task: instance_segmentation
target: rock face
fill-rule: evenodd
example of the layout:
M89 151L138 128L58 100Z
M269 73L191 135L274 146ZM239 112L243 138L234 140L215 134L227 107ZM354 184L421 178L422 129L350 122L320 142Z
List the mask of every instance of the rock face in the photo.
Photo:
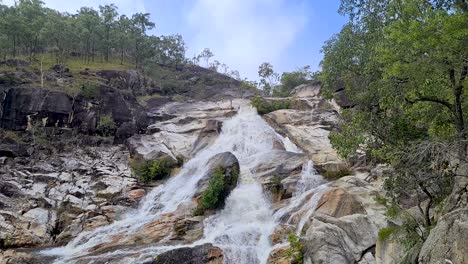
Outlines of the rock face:
M72 100L65 93L47 91L39 88L26 88L22 89L18 88L16 89L10 89L6 95L3 105L3 114L1 118L1 126L6 129L15 130L23 130L27 128L29 121L27 117L36 119L41 121L45 120L46 126L63 126L68 123L69 116L72 111Z
M295 94L289 99L296 105L300 105L294 109L285 109L272 112L264 116L264 117L277 132L286 136L303 150L313 161L315 166L320 172L325 171L337 171L346 167L346 163L341 159L332 147L328 138L330 131L333 130L338 119L338 114L331 104L320 96L320 84L316 84L300 86L294 90Z
M309 221L305 226L305 233L302 237L302 242L304 246L304 263L361 263L361 261L368 261L363 263L375 263L375 247L377 240L377 233L380 228L385 227L386 223L384 212L385 208L377 203L374 199L379 192L377 187L372 186L368 183L354 176L349 176L340 179L332 183L328 191L324 193L320 200L316 210Z
M424 243L419 254L419 263L448 263L449 260L452 263L468 263L468 245L467 241L468 233L468 179L465 177L456 177L452 194L447 198L447 202L445 208L445 214L439 218L436 225L431 231L427 239Z
M203 244L205 245L196 246L192 248L187 247L183 248L174 249L163 253L157 256L155 260L146 264L170 264L174 263L183 264L222 264L224 260L223 253L221 249L210 244Z
M151 159L162 156L168 156L173 158L182 157L186 159L193 157L199 150L213 143L219 134L220 128L222 122L236 113L235 109L237 109L244 100L232 100L234 101L204 102L180 103L169 103L159 108L151 109L149 114L151 119L157 120L161 121L149 126L148 130L151 135L136 135L127 140L126 144L131 151L132 155L146 159Z
M115 134L118 139L123 139L144 130L148 124L147 118L143 108L139 105L134 97L124 93L117 89L106 86L102 86L97 89L96 95L90 98L79 95L74 99L62 92L58 92L37 88L13 88L8 90L1 106L0 127L11 130L24 130L31 127L33 124L48 127L74 127L84 133L96 133L96 128L100 119L104 116L110 116L115 123L116 127Z
M84 150L76 149L73 153L55 154L29 163L27 159L17 158L8 162L0 168L0 240L9 247L27 247L66 242L82 231L91 230L99 226L109 224L123 212L136 205L141 196L135 195L135 190L142 190L137 180L133 178L127 164L127 153L118 147L110 147Z

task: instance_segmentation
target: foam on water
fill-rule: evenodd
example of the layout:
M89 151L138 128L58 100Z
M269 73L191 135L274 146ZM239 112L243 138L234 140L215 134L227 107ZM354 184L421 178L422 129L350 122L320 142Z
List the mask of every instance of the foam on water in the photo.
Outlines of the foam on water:
M246 105L240 108L237 115L224 122L220 135L212 145L199 152L189 161L183 167L178 175L169 179L166 183L154 188L141 203L138 210L130 212L120 220L110 225L98 228L89 232L83 232L65 246L44 251L43 254L60 256L55 263L72 263L77 260L84 259L92 260L101 256L88 256L90 249L98 245L111 241L114 236L130 234L163 214L174 211L182 204L189 203L197 190L197 183L206 175L208 168L207 164L214 155L228 151L234 154L239 161L241 171L238 185L227 198L225 208L215 215L206 219L204 223L204 238L193 245L209 242L222 248L225 255L225 263L245 264L265 263L272 248L268 237L273 231L282 215L297 210L307 210L306 215L310 216L308 209L315 207L312 201L307 199L308 195L323 181L315 172L312 162L305 164L298 185L298 190L292 199L290 205L280 210L274 214L270 201L265 195L261 184L257 182L254 169L261 162L262 158L271 154L275 142L281 141L287 151L296 152L302 152L288 138L284 138L275 132L256 112L254 108ZM176 247L149 247L142 249L117 250L106 255L124 255L126 262L130 257L125 254L136 253L154 255ZM133 259L137 264L142 259Z

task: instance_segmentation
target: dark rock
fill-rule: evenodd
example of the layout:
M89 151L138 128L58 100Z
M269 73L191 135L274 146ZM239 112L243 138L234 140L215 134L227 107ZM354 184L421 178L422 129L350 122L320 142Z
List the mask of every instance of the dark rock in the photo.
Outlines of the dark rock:
M355 103L352 102L347 94L345 89L341 89L343 90L339 90L334 94L334 98L336 102L340 107L345 108L351 108L355 106Z
M1 60L0 65L4 65L10 67L26 67L30 65L30 62L18 59L8 59L3 61L2 62Z
M16 130L22 130L26 129L28 122L28 116L34 116L34 120L40 120L45 123L46 126L57 126L61 127L68 123L69 116L72 111L72 102L70 97L64 93L49 91L43 89L33 88L15 88L8 91L3 104L3 114L0 120L0 126L7 129Z
M154 260L145 264L175 264L173 263L182 264L204 264L208 263L213 264L219 264L223 263L224 258L222 250L218 247L216 247L211 244L203 244L203 245L192 247L188 247L180 248L168 251L161 254L156 257Z
M90 134L96 133L97 122L101 116L107 115L111 116L116 126L116 142L122 142L127 138L137 133L145 133L149 121L144 108L139 104L134 96L130 94L108 86L100 86L96 94L96 98L89 99L83 96L78 96L74 106L75 116L73 123L73 127L79 127L81 131Z
M51 69L52 70L56 73L61 75L66 73L70 73L70 69L69 68L64 66L60 64L58 64L54 65Z
M0 157L25 157L29 156L28 150L28 146L24 144L18 142L13 139L9 138L1 138L0 136Z
M0 194L10 198L14 198L23 197L24 195L17 185L14 184L9 182L0 181Z

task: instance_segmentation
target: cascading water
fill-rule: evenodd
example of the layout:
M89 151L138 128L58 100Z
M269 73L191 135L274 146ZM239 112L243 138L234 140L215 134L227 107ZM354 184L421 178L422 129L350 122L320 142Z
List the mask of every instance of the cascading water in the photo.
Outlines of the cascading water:
M254 168L272 152L275 142L282 141L287 151L296 152L301 152L290 140L279 135L257 114L254 108L245 105L240 108L238 114L223 123L222 132L213 144L200 152L185 164L178 175L169 179L166 183L155 188L145 197L138 210L130 212L119 221L107 226L98 228L92 231L82 233L64 247L43 251L44 254L60 256L55 263L71 263L83 258L94 259L100 256L88 256L92 248L110 241L115 237L128 235L154 220L163 214L173 212L184 203L190 203L196 191L197 183L206 175L210 159L216 154L229 151L237 157L241 170L239 183L227 199L225 207L221 212L205 220L204 237L198 244L210 242L222 248L225 255L225 263L266 263L271 248L269 237L277 224L280 215L299 207L300 201L304 201L306 192L319 183L311 162L304 165L301 180L298 185L297 199L293 200L290 206L279 211L274 214L269 199L264 195L261 184L257 182ZM175 247L148 247L143 249L137 249L139 253L148 252L155 254ZM119 254L119 250L109 254ZM132 250L127 252L136 253Z

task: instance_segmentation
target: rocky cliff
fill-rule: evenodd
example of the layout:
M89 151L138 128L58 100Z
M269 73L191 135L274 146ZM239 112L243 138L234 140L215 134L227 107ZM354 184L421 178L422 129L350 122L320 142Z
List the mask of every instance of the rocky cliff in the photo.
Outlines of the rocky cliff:
M336 154L328 139L328 134L336 128L340 108L322 98L318 82L299 86L288 99L268 98L264 100L288 100L293 107L272 111L261 118L248 106L249 101L238 97L236 89L229 86L219 92L210 88L188 100L176 102L169 96L156 96L143 104L137 97L152 89L158 90L157 82L135 72L85 71L83 75L101 78L93 93L75 94L23 85L34 81L18 78L17 85L3 84L0 95L2 132L0 146L0 263L50 263L57 260L73 263L168 263L252 263L258 261L273 263L293 263L297 245L290 241L296 235L304 263L398 263L405 253L396 241L380 241L377 232L389 224L384 207L378 200L382 193L382 169L353 169ZM458 178L457 185L437 223L416 259L421 263L437 263L448 260L454 263L466 262L466 181ZM153 161L162 159L171 160L172 174L161 180L145 182L130 169L134 161ZM99 121L103 116L110 116L115 123L111 135L100 134ZM351 174L329 182L319 174L328 175L335 172ZM213 207L201 208L201 199L209 200ZM44 247L51 248L50 254L39 254ZM66 249L70 256L55 254ZM150 169L156 170L160 163L153 163Z

